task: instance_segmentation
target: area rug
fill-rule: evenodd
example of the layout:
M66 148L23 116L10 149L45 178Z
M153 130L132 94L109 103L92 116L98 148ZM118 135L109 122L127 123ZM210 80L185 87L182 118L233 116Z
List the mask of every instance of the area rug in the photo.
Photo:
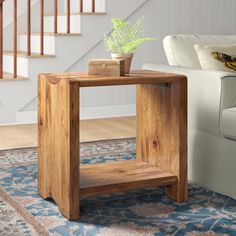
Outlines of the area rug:
M236 201L227 197L198 186L192 183L189 184L189 201L186 203L177 203L167 198L162 189L151 188L142 190L106 195L83 199L81 201L81 219L75 222L69 221L61 215L56 205L51 201L46 201L40 198L37 193L37 148L26 148L24 149L0 151L0 235L9 236L48 235L67 236L72 235L95 236L130 236L135 235L140 236L157 235L185 235L189 236L196 235L236 235ZM107 162L117 160L129 160L135 158L135 139L123 139L119 140L102 141L86 143L81 144L82 164L88 164L102 162Z

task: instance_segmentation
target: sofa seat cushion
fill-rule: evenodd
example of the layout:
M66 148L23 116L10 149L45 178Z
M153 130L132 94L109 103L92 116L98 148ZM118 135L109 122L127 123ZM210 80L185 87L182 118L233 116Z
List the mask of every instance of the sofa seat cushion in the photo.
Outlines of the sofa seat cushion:
M219 36L215 35L173 35L169 36L166 36L164 40L163 41L165 51L168 61L169 65L174 66L178 66L188 68L202 69L199 61L198 56L194 48L195 43L196 44L203 45L215 45L236 44L236 35L223 35Z
M222 133L224 137L230 138L236 140L236 107L232 108L224 109L222 115Z

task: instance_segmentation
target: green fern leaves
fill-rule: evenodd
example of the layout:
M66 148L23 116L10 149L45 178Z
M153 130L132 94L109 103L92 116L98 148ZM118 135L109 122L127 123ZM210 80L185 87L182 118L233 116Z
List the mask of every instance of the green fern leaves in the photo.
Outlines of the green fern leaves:
M134 53L142 43L152 40L156 40L156 38L147 38L143 37L144 35L144 17L140 17L135 24L131 24L118 18L112 19L112 21L114 29L110 36L104 35L104 42L106 47L108 51L110 51L114 53L123 53L125 54Z

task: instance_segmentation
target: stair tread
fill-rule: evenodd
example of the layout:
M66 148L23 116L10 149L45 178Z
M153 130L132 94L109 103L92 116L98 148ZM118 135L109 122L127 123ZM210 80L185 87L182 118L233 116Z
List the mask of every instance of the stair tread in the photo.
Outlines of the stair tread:
M31 55L27 55L27 52L25 51L17 51L17 56L19 57L34 58L49 58L54 57L56 56L51 54L47 54L41 55L40 53L36 53L32 52ZM3 53L4 55L8 55L13 56L14 54L14 52L12 51L4 51Z
M70 14L71 16L78 15L106 15L106 12L74 12ZM58 13L58 16L67 16L67 13ZM55 15L51 14L46 14L43 16L47 17L51 17Z
M81 36L81 33L62 33L58 32L60 33L48 32L44 32L44 36ZM31 35L40 35L40 33L38 32L32 32ZM27 35L27 33L21 33L21 35Z
M28 78L21 76L16 76L18 77L14 78L13 74L7 73L8 72L3 72L3 77L4 78L0 79L0 81L5 81L20 80L28 80Z

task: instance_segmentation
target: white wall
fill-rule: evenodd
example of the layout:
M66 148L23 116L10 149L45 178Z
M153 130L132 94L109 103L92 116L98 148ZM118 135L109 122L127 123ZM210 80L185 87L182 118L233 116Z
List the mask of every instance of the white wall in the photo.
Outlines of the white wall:
M157 34L162 38L168 34L176 34L178 33L187 34L236 34L236 29L235 25L236 19L236 0L168 0L151 0L155 6L155 13L151 13L155 15L156 29ZM162 45L158 45L157 58L155 59L159 62L165 62L163 53Z
M127 20L134 21L140 16L145 15L146 19L146 36L157 37L161 40L146 43L134 57L133 69L139 69L145 62L167 63L162 44L162 40L167 34L236 34L236 29L235 25L236 19L236 0L153 0L149 0L146 4ZM109 106L135 104L135 90L133 86L119 87L89 88L82 89L82 101L81 105L84 107ZM92 58L106 58L110 55L106 53L102 41L81 60L70 69L72 71L86 71L87 69L88 60Z
M145 15L146 19L146 32L147 36L157 37L161 40L154 42L147 42L138 53L136 53L133 66L136 68L140 67L143 63L148 62L167 63L162 44L162 39L169 34L220 34L236 34L236 28L235 24L236 20L236 0L158 0L150 0L135 14L128 19L131 21L135 21L140 15ZM98 47L91 51L91 53L87 55L87 58L96 57L109 56L103 52L102 42ZM77 66L86 70L86 59L79 62Z
M162 40L166 35L171 34L236 34L236 29L235 25L236 19L236 0L152 0L149 1L127 20L134 21L140 16L145 15L146 17L146 35L152 37L159 37L160 41L150 42L146 43L134 57L133 69L141 68L142 64L148 62L167 63L162 44ZM135 102L135 92L134 87L130 86L122 87L90 88L82 89L82 104L83 108L91 111L97 108L106 109L104 108L121 109L122 104L127 110L127 106L131 110L130 114L134 112ZM109 54L106 53L102 41L100 43L70 68L70 71L86 71L89 58L109 58ZM25 106L23 110L36 110L35 99Z

